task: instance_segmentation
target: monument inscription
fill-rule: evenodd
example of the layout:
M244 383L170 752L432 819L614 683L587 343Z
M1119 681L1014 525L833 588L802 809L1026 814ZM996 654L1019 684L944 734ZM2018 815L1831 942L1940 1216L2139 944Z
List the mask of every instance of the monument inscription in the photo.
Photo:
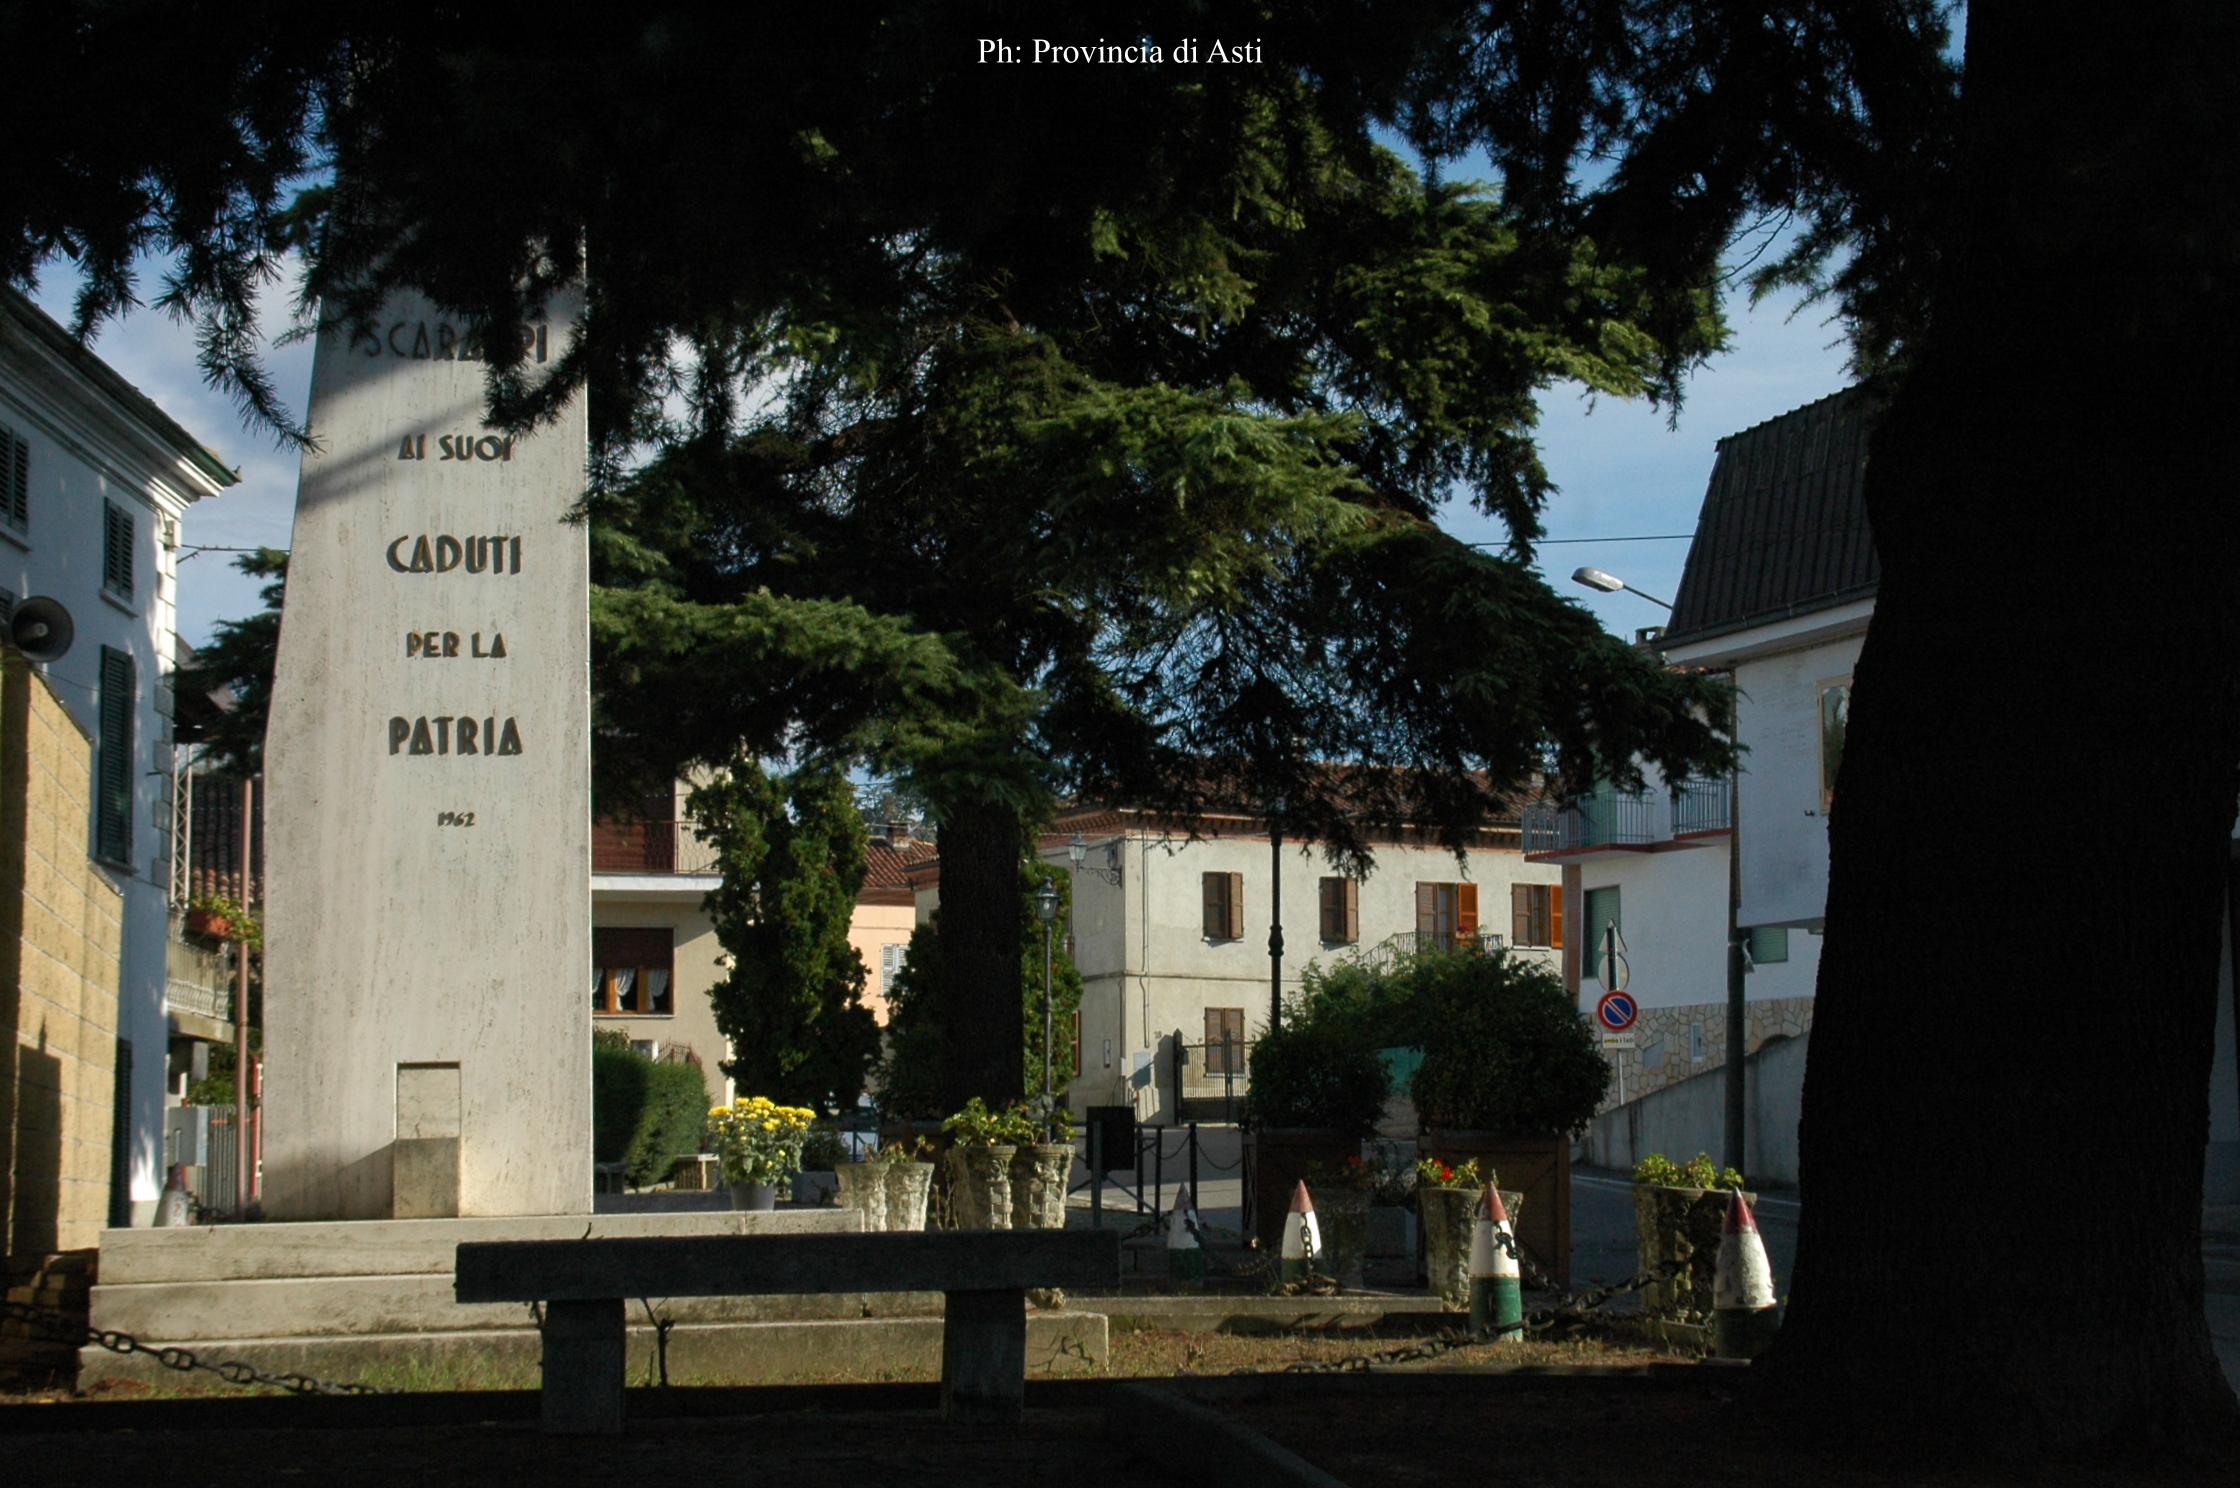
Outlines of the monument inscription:
M588 557L584 529L565 520L583 489L588 442L580 398L555 424L512 436L482 427L484 365L474 338L422 300L399 295L369 333L323 329L315 351L309 426L316 446L303 461L268 745L267 1215L278 1220L581 1213L590 1210ZM545 362L578 311L572 299L520 333L532 367ZM446 1115L438 1133L425 1114L439 1085Z

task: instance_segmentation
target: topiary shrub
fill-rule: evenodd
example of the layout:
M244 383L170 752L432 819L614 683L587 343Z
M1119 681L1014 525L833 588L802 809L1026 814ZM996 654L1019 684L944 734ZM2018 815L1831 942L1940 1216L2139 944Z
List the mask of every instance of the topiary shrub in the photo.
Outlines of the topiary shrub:
M709 1108L702 1067L683 1061L650 1061L646 1097L634 1134L622 1157L629 1183L640 1188L666 1179L678 1160L700 1151Z
M1373 1136L1390 1094L1389 1070L1374 1048L1349 1021L1294 1016L1280 1028L1263 1033L1254 1045L1244 1119L1253 1128L1330 1128L1352 1139Z
M594 1160L603 1163L623 1162L628 1182L636 1188L663 1181L678 1159L699 1151L709 1104L701 1067L690 1062L656 1061L632 1049L627 1036L615 1030L597 1030L593 1046Z
M1412 1096L1426 1128L1489 1130L1513 1136L1575 1135L1587 1125L1606 1092L1611 1076L1592 1029L1549 968L1496 950L1490 953L1447 953L1417 958L1412 967L1425 1056L1413 1079Z

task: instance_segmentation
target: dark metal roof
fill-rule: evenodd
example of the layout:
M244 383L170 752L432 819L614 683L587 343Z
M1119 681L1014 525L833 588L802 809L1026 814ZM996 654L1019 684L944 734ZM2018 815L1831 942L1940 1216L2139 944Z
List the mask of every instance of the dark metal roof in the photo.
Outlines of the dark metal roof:
M1861 390L1853 387L1722 439L1663 644L1666 648L1872 596L1880 579L1863 496L1868 437L1877 409Z

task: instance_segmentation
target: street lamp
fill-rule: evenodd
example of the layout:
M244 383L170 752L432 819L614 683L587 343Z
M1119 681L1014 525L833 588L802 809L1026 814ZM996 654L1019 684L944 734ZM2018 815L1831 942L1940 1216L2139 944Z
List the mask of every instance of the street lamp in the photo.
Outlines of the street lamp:
M1282 848L1281 818L1287 807L1287 799L1279 793L1268 801L1268 818L1271 843L1271 922L1269 949L1271 960L1271 1011L1269 1028L1272 1032L1280 1026L1283 952L1284 944L1280 915L1280 895Z
M1068 857L1076 876L1085 873L1093 875L1109 885L1118 886L1121 878L1118 841L1108 841L1104 846L1105 866L1100 869L1087 867L1089 845L1078 832L1068 842Z
M1670 611L1673 607L1670 603L1635 588L1616 576L1594 567L1581 567L1572 574L1573 581L1602 592L1613 593L1622 591L1631 592Z
M1035 895L1037 917L1042 924L1045 944L1043 1072L1043 1109L1046 1122L1054 1108L1052 1057L1054 1030L1054 1007L1052 987L1052 938L1058 895L1053 882L1045 878Z

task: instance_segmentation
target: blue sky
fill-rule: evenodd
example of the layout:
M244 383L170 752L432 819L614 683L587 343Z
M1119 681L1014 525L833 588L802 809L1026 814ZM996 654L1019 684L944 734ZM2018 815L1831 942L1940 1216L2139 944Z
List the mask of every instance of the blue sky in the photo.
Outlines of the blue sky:
M1540 562L1560 590L1584 602L1611 631L1628 636L1639 626L1663 623L1664 611L1631 593L1600 594L1568 582L1579 565L1600 567L1669 602L1675 596L1688 545L1685 541L1624 542L1616 539L1692 532L1719 439L1845 386L1840 336L1818 307L1793 316L1796 300L1786 295L1753 308L1738 290L1728 303L1735 348L1692 379L1676 429L1668 429L1664 412L1604 398L1590 403L1576 389L1559 387L1541 397L1543 456L1560 491L1546 514L1549 538ZM189 510L183 542L222 547L288 546L298 464L296 456L245 425L226 398L206 387L195 364L192 332L158 312L141 310L102 329L93 349L243 474L241 484ZM257 610L259 585L232 570L227 552L181 554L179 628L190 644L205 641L215 622ZM287 405L300 412L309 390L310 347L302 344L273 349L269 364ZM1444 525L1468 541L1505 541L1505 529L1459 504L1447 511ZM50 268L35 298L57 319L67 321L74 280L65 265ZM284 327L288 302L277 292L266 309L273 330Z

